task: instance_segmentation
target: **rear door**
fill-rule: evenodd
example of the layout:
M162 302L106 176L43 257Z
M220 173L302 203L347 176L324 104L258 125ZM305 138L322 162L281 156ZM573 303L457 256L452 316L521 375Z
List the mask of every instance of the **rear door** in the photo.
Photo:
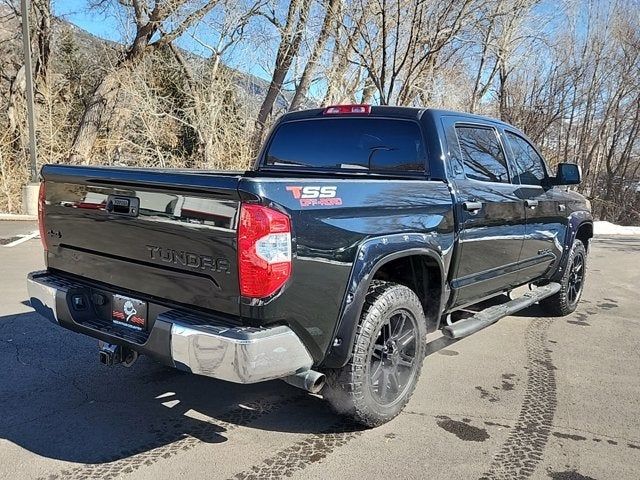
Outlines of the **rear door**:
M554 188L549 188L547 168L541 156L531 142L520 133L510 129L504 129L504 136L511 161L513 173L513 183L519 185L518 196L524 201L526 216L526 230L521 257L522 267L518 283L524 283L539 277L551 268L555 266L555 262L561 258L566 229L566 207L562 202L562 192Z
M492 123L472 122L465 118L446 117L445 125L449 154L449 174L455 191L457 215L460 231L458 252L452 271L451 287L456 291L454 306L460 306L471 303L497 292L516 285L521 251L525 232L525 215L523 203L518 194L518 186L511 183L504 148L497 128Z

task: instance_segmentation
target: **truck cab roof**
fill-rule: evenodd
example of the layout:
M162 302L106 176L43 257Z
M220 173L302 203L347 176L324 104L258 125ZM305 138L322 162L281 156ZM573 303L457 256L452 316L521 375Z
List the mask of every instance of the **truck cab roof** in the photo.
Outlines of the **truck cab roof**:
M418 107L394 106L381 106L371 105L369 114L356 113L352 114L348 113L344 113L338 114L344 116L365 116L412 119L419 120L426 116L428 116L435 120L441 117L450 116L464 117L470 120L480 120L484 122L490 122L499 125L513 127L495 118L464 112L449 110ZM306 119L319 118L325 116L325 112L328 107L302 110L287 113L280 117L278 123Z

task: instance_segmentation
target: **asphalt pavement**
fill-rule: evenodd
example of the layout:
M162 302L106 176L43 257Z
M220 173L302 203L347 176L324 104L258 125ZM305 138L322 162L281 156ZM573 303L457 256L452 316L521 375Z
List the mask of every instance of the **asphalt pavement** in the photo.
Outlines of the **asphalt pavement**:
M12 247L0 246L0 479L88 479L231 479L275 478L314 479L481 479L640 479L640 295L640 237L599 237L592 244L585 297L576 313L564 318L544 318L535 306L455 344L433 336L419 385L405 412L387 425L366 431L332 414L320 397L304 393L280 381L241 386L178 372L142 358L130 368L99 365L96 340L58 328L34 314L28 306L25 275L44 266L40 240L29 240ZM0 239L27 234L38 228L31 222L0 222Z

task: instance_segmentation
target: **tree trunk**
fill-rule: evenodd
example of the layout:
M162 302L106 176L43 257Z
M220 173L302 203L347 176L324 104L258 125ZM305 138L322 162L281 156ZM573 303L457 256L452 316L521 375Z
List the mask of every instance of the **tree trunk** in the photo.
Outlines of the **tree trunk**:
M71 149L72 154L70 159L72 163L78 163L87 164L93 147L98 136L100 128L104 125L107 114L113 108L120 85L119 70L117 69L106 74L96 89L86 107L76 133Z
M51 40L52 36L51 19L51 6L49 0L43 0L33 3L37 13L38 22L36 40L38 52L34 69L34 78L36 85L43 80L47 82L50 63L51 53Z
M366 77L365 78L363 90L362 89L361 102L363 104L371 104L374 99L374 95L377 90L376 86L370 76L368 72L365 72Z
M332 63L328 77L328 86L323 101L324 105L340 103L351 95L347 92L345 77L349 66L350 56L357 38L365 20L369 10L363 8L355 22L354 26L350 31L347 36L345 45L343 47L339 42L341 26L341 21L336 21L334 37L335 37L334 48L332 58ZM340 17L340 13L336 16ZM340 3L337 8L340 8ZM372 77L368 76L369 80Z
M508 73L505 65L504 64L504 59L500 58L499 77L499 88L498 92L499 100L499 109L500 119L506 122L511 122L511 115L509 111L508 102L508 90L507 85Z
M481 101L482 96L487 90L481 86L481 81L488 55L489 45L490 39L493 32L493 18L487 28L482 47L482 52L479 66L475 76L474 87L471 96L469 110L470 113L475 113L477 102ZM492 75L486 82L485 86L488 87L492 79Z
M202 19L218 2L211 0L189 14L169 32L160 31L161 26L184 1L179 1L172 6L171 2L156 2L146 21L142 19L141 12L146 8L140 0L131 0L131 5L135 12L136 29L136 36L123 59L119 61L114 70L108 73L99 84L86 107L79 125L71 147L71 161L87 163L101 127L105 124L106 117L112 113L116 107L115 102L120 84L120 77L123 73L136 67L148 52L167 45L177 38L191 25ZM160 37L152 42L152 38L159 33Z
M309 10L310 0L292 0L289 7L286 23L281 36L281 41L278 50L272 78L267 93L259 111L256 121L255 130L251 143L252 152L256 154L259 150L266 123L273 109L274 104L280 92L291 65L298 52Z
M23 64L18 70L14 78L11 83L9 91L9 97L7 109L7 115L9 122L9 134L12 135L17 131L19 121L17 117L18 101L24 97L26 88L25 65Z
M337 6L340 0L329 0L327 7L326 12L320 32L311 55L304 69L290 106L288 110L292 111L297 110L305 99L314 73L317 67L317 63L323 52L330 33L330 27L337 11Z
M132 69L140 63L144 57L150 39L156 31L154 25L148 24L139 29L132 45L124 58L116 65L114 69L105 75L97 87L86 107L72 143L70 161L74 163L87 164L93 147L97 139L101 127L105 125L107 117L113 112L120 84L120 76L124 71Z
M34 0L31 6L30 15L31 19L30 34L32 40L31 51L34 62L33 80L35 93L42 90L42 86L46 83L47 79L50 61L50 49L52 32L51 27L51 6L49 0ZM6 114L8 121L8 135L13 158L20 159L28 152L28 144L26 122L26 72L24 62L17 69L15 76L10 81L6 110ZM22 21L18 11L19 1L16 5L15 16ZM36 104L36 116L38 111Z

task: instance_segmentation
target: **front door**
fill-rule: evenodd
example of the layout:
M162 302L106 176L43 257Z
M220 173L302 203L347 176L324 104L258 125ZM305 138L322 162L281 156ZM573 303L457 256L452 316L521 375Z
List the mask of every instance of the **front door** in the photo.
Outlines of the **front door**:
M526 229L521 257L521 271L518 281L522 284L540 277L548 270L554 268L561 256L566 230L566 213L563 213L565 206L562 202L562 192L555 188L549 188L547 169L541 156L529 141L517 132L505 128L504 135L511 160L513 183L519 184L518 195L524 202L526 217Z
M491 123L469 123L463 119L456 121L455 117L449 117L445 127L450 159L449 172L455 192L457 215L460 225L459 248L452 271L451 287L456 293L452 307L457 307L476 302L497 292L516 286L518 275L519 262L525 233L525 214L523 201L518 196L519 185L511 184L505 153L497 128Z

